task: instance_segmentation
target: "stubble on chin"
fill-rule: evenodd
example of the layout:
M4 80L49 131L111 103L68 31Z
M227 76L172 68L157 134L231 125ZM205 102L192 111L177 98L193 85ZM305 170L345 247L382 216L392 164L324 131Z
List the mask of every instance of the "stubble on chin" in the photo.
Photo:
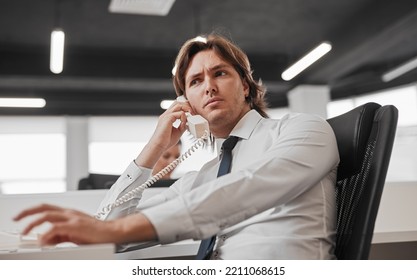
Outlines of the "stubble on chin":
M225 131L226 130L232 129L234 127L229 127L230 125L229 124L230 120L229 118L230 114L226 111L221 111L223 112L211 112L211 114L208 114L208 120L211 132L217 137L221 137L222 138L226 136L222 135Z

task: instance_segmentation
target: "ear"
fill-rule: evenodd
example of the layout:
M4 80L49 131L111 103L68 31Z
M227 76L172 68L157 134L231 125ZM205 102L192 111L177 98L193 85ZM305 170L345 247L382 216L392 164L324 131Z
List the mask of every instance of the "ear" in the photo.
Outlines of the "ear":
M246 99L249 95L249 85L247 81L245 80L247 79L242 79L243 88L244 90L244 95Z

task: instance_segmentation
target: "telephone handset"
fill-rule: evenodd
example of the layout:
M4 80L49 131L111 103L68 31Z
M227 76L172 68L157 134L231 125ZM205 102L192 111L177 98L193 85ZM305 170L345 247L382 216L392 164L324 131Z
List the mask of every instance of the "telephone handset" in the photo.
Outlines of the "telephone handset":
M100 219L103 217L113 209L127 202L136 197L140 200L142 196L143 191L159 180L165 175L173 170L178 164L182 162L186 159L194 152L199 148L206 145L212 146L213 142L213 138L209 130L209 126L207 121L199 115L192 115L188 112L186 113L187 119L187 129L196 140L194 144L184 153L182 155L172 162L159 172L147 180L146 182L127 193L118 199L113 203L109 204L102 209L95 216L95 218ZM177 98L177 102L185 102L187 101L184 96L180 96Z
M191 114L187 112L186 114L187 118L187 128L190 133L196 138L201 138L207 130L208 133L209 129L208 122L204 118L199 115L191 115ZM182 95L178 97L177 98L177 102L182 102L182 103L187 101L185 97Z

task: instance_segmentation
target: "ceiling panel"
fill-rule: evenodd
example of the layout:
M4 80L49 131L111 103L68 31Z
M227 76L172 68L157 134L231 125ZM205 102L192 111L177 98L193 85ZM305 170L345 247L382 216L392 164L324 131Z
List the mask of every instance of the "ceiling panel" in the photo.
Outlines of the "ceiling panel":
M415 82L417 74L413 71L389 83L381 82L381 73L417 55L417 0L390 0L317 0L313 1L297 0L214 0L210 1L192 0L176 0L167 16L158 16L112 13L108 11L109 1L97 0L37 0L0 0L0 97L30 95L47 97L47 108L40 110L10 110L0 109L0 114L51 114L98 115L102 114L155 115L160 113L159 103L161 99L174 97L170 73L176 53L184 41L201 33L219 32L228 36L245 50L251 59L255 78L261 78L268 89L268 100L272 107L287 106L286 92L299 84L329 84L333 99L362 94L370 91ZM325 39L333 43L333 49L328 55L290 82L283 81L280 77L282 71L306 52ZM64 70L59 76L49 72L49 43L51 30L58 25L66 31L66 47Z

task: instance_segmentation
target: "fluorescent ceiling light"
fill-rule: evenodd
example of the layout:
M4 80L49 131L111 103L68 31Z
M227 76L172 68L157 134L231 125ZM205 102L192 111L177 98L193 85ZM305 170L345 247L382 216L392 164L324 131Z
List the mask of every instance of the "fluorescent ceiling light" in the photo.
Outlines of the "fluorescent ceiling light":
M138 14L151 15L166 16L169 12L175 0L111 0L109 7L109 11L115 13L123 13Z
M46 103L45 99L39 98L0 98L0 107L16 107L37 108L41 108L45 107Z
M63 68L64 52L65 34L63 30L57 29L52 31L51 36L50 62L50 71L56 74L58 74L62 72Z
M332 47L330 43L328 42L323 42L318 46L303 57L298 61L283 72L281 76L283 80L288 81L292 79L323 56L330 51Z
M414 58L402 64L396 68L385 73L381 77L384 82L388 82L412 70L417 67L417 57Z
M174 100L162 100L160 104L160 107L165 110L167 109L173 104Z
M197 42L207 43L207 38L200 36L198 36L194 38L193 41L199 41Z

